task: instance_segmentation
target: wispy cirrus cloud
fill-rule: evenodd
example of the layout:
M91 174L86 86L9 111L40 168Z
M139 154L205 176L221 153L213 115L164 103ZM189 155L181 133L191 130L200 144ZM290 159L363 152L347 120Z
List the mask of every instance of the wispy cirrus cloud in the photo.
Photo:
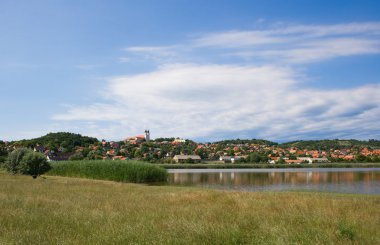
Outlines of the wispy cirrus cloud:
M139 59L148 60L152 60L158 62L167 61L172 60L178 57L179 54L178 50L181 46L176 46L172 45L174 46L134 46L126 48L123 50L126 52L131 56L129 57L120 57L119 60L121 62L128 62L132 61L137 58Z
M154 60L162 62L167 60L178 62L194 54L199 59L199 55L207 59L211 54L215 56L232 56L239 57L252 62L260 60L284 63L307 63L330 59L343 56L377 54L380 53L380 23L376 22L369 22L367 23L357 23L326 25L295 25L283 24L257 30L237 30L204 34L196 38L187 40L183 43L166 46L140 46L125 48L126 52L141 58Z
M236 55L246 57L253 57L257 56L271 60L277 60L292 63L307 63L325 60L340 57L358 55L367 55L380 53L380 45L379 41L359 38L334 38L332 39L326 39L322 40L305 42L292 48L284 49L275 49L263 51L234 53Z

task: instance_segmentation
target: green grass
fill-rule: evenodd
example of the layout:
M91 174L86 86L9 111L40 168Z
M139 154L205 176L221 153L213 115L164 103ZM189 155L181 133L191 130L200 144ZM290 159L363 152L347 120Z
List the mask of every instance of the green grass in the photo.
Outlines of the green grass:
M257 168L357 168L355 167L362 168L367 168L380 167L380 163L325 163L303 164L270 164L262 163L264 164L241 163L236 164L226 163L228 164L220 163L201 163L197 164L154 164L161 167L168 169L226 169Z
M14 176L0 172L0 244L218 244L380 244L380 196L332 194L328 193L277 192L233 192L165 186L149 186L116 182L49 176L34 180L29 176Z
M143 183L160 182L166 182L168 175L167 171L161 167L146 163L131 161L102 161L88 160L86 161L69 161L52 163L52 169L46 174L51 175L86 178L104 180L109 180L123 182Z

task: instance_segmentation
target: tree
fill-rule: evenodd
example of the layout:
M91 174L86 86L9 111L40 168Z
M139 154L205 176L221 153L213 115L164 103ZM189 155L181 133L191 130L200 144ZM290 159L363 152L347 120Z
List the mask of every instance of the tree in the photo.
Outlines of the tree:
M373 162L379 163L380 161L380 157L376 155L376 157L375 155L372 159Z
M297 157L294 155L290 155L289 158L289 160L297 160Z
M360 154L356 156L356 161L359 162L365 162L367 160L366 156Z
M70 162L71 161L74 161L83 160L84 158L83 154L81 153L83 152L78 152L74 154L69 157Z
M191 158L187 158L185 161L185 163L190 163L190 164L194 163L194 160Z
M8 153L5 143L2 141L0 141L0 168L2 164L6 161L8 154Z
M30 149L24 148L18 148L10 153L6 162L5 163L5 168L6 168L8 172L10 172L14 174L19 173L21 169L21 165L20 164L22 160L22 159L27 153L32 152Z
M260 156L257 152L252 152L254 153L250 153L248 157L249 162L259 163L261 161L261 157Z
M280 157L277 163L280 164L285 164L286 163L284 159L281 157Z
M5 164L6 169L10 172L14 174L18 173L31 175L35 178L51 169L50 165L47 161L45 156L41 153L33 152L32 150L25 148L18 148L9 154L8 158Z
M46 157L41 153L30 151L24 155L21 161L21 166L20 171L22 174L26 174L30 175L34 178L50 170L51 168L50 164L47 161Z

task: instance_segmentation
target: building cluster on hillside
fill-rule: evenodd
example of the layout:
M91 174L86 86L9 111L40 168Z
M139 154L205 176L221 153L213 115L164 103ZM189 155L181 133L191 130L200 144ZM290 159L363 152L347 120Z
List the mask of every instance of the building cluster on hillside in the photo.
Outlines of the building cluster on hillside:
M61 146L54 150L50 149L42 144L38 144L33 147L34 151L43 153L49 161L92 159L105 159L120 160L135 159L153 162L172 163L195 163L203 161L209 161L225 163L243 163L247 162L254 163L263 162L275 164L280 163L296 164L305 163L322 163L334 161L355 161L369 159L379 161L380 153L380 149L350 147L339 149L332 148L328 150L310 149L302 149L296 146L286 147L276 144L266 144L259 140L235 140L210 143L197 143L193 141L179 138L160 138L153 140L150 139L150 133L147 129L144 134L128 137L123 141L120 142L103 140L86 146L77 146L70 151ZM11 144L4 143L9 151L21 146L16 143Z

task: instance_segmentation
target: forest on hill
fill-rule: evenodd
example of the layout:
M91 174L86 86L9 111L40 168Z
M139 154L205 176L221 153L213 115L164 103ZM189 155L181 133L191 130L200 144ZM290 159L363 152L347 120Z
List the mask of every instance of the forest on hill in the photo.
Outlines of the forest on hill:
M12 142L20 146L27 147L34 147L38 145L42 145L46 147L46 148L50 150L57 151L61 146L65 152L73 152L74 148L79 146L82 147L87 147L92 144L99 142L96 138L92 137L84 136L77 134L66 132L59 132L57 133L49 133L46 135L38 138L30 139L26 139L18 141Z

